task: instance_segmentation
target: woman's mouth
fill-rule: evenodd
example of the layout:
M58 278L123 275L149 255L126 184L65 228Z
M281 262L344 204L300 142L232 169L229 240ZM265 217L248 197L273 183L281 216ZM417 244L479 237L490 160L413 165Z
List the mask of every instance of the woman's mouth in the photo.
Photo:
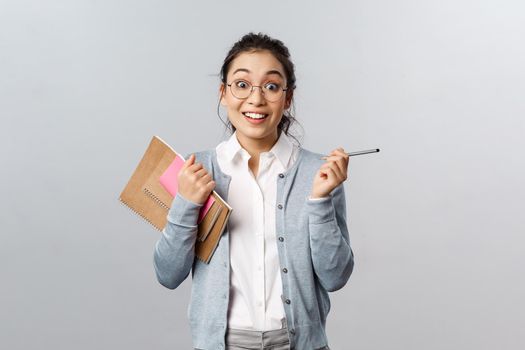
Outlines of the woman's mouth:
M263 114L248 112L243 112L245 113L241 113L245 116L245 119L254 124L259 124L263 122L268 116L268 114Z

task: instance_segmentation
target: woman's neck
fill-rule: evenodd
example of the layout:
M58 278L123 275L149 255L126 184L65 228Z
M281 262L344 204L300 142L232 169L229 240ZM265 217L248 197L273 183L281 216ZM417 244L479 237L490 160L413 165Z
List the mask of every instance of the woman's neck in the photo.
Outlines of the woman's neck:
M272 148L278 140L278 136L277 132L263 139L255 139L251 138L243 137L243 135L237 134L237 139L239 143L250 155L252 159L258 160L260 153L267 152L272 149Z

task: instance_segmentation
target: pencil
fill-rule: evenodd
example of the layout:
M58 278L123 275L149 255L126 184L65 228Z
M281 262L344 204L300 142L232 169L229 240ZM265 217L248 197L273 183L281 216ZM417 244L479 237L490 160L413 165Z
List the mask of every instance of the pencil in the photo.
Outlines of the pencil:
M354 152L346 153L349 157L359 155L373 153L379 152L381 150L377 148L378 149L372 149L368 150L358 151ZM324 156L320 159L325 159L329 156L325 155L327 156Z

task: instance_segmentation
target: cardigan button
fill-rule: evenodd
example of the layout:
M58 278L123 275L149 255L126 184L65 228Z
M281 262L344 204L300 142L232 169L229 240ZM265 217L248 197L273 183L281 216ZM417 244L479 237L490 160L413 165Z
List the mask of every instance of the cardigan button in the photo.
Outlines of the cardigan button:
M294 335L295 335L295 330L292 328L290 331L291 334Z
M284 207L280 204L279 203L277 207L279 208L277 209L281 209Z
M290 304L291 303L290 299L286 299L285 302L286 304Z
M285 274L286 273L288 272L287 268L283 268L282 270Z
M285 241L284 240L284 239L282 236L277 239L281 242Z
M279 176L280 178L284 178L284 174L280 173Z

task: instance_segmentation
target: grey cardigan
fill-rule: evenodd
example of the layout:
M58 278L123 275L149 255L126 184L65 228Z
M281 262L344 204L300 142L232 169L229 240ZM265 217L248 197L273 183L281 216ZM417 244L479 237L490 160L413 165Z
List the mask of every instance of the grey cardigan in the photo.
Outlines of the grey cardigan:
M343 183L334 189L328 198L317 201L308 201L314 177L318 169L324 162L319 154L300 148L296 162L288 170L277 177L276 231L283 292L282 296L291 348L299 350L319 349L328 345L325 330L326 318L330 308L329 292L336 291L344 286L352 273L354 262L346 221L346 203ZM204 263L194 257L194 247L197 230L197 220L200 206L177 194L167 215L168 222L155 246L154 265L158 282L169 289L176 289L192 271L192 288L188 314L195 348L209 350L224 349L228 307L230 267L229 262L229 230L227 225L209 265ZM195 153L196 161L201 162L216 182L215 191L226 200L231 177L223 173L218 166L215 149Z

